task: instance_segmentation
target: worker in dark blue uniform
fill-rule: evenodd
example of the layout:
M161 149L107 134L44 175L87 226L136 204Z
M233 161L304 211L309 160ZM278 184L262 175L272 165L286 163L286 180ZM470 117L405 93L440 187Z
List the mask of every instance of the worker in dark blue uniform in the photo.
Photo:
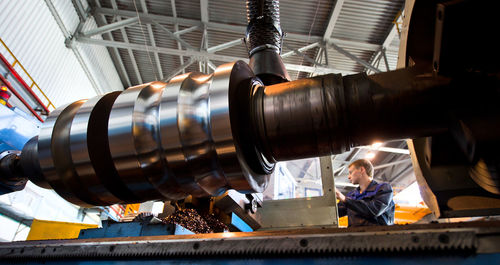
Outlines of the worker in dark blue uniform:
M361 159L355 161L349 165L349 179L352 184L359 184L359 187L345 195L336 189L336 195L339 200L338 209L339 217L348 215L348 226L383 225L392 225L394 221L395 205L393 201L393 191L391 186L387 183L378 183L372 179L374 170L371 162L365 159Z

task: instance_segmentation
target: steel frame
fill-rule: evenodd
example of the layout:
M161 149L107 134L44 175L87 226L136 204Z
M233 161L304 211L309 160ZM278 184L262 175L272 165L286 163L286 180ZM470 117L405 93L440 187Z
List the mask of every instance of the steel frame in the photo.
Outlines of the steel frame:
M155 15L148 12L144 0L140 0L142 12L136 12L124 10L120 10L112 3L113 8L104 8L99 5L98 0L92 14L96 17L101 17L105 15L111 15L122 19L86 32L76 32L74 40L80 43L111 47L115 54L117 48L127 49L134 66L134 71L141 84L142 79L132 51L134 50L152 52L156 62L156 70L159 74L161 80L175 72L183 72L191 63L184 61L184 57L194 57L196 61L200 62L200 70L207 71L216 67L210 60L215 60L225 62L237 60L248 61L247 58L230 56L214 55L215 52L233 47L242 43L239 38L231 41L211 47L208 46L209 30L215 30L243 34L246 30L245 26L233 25L209 21L207 0L200 0L200 7L201 21L176 17L175 0L171 2L173 12L172 16ZM332 47L349 58L371 70L380 72L376 67L352 54L340 46L347 46L366 50L379 51L382 46L373 44L332 38L331 36L344 1L336 1L327 27L323 36L308 36L290 33L285 37L290 40L304 42L309 41L313 42L297 49L290 48L290 51L283 54L283 58L294 55L302 57L313 66L290 64L285 64L288 70L318 74L336 73L347 74L352 74L351 72L339 70L329 65L326 48ZM151 46L133 44L128 41L124 28L133 25L139 22L147 26ZM166 32L168 36L178 42L178 50L156 46L152 29L152 24ZM167 75L162 71L167 69L161 69L158 55L163 53L180 56L180 66L175 69L168 69ZM195 49L180 37L184 33L200 29L203 33L203 39L199 49ZM105 41L89 38L93 36L108 33L114 30L121 30L125 42L116 42L108 35L109 40ZM303 52L320 46L315 59L305 55ZM174 31L171 31L161 24L174 24ZM123 63L116 59L123 76L124 72ZM179 31L179 25L190 27ZM325 63L321 63L323 53ZM129 85L130 81L125 78L125 82Z

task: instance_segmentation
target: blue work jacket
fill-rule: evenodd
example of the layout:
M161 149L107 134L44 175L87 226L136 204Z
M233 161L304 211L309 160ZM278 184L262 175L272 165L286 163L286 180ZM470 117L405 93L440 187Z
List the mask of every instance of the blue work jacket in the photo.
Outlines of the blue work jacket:
M360 194L360 187L357 188L346 195L346 201L338 204L339 217L347 215L348 217L348 226L383 225L390 225L394 224L395 205L393 199L393 191L391 186L387 183L377 183L376 181L372 181L364 192Z

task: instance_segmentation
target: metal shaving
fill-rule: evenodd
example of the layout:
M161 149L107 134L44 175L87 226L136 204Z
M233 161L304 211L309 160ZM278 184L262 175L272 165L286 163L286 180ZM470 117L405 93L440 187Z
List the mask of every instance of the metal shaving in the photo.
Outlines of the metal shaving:
M224 232L225 231L229 231L229 228L223 223L214 216L216 215L210 214L206 214L202 216L207 223L210 228L216 233Z
M171 215L166 217L164 220L166 223L177 224L197 234L209 233L213 233L213 230L209 226L205 220L198 214L196 210L192 209L180 209L175 212Z

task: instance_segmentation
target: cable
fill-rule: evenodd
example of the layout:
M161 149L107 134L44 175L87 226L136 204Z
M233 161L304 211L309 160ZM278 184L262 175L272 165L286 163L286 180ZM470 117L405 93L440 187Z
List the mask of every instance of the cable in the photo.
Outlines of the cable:
M151 67L152 67L153 73L155 77L155 81L158 81L158 77L153 64L148 47L146 38L141 21L136 3L136 0L133 1L139 24L143 37L145 45L146 50Z
M307 40L306 45L309 45L310 43L310 39L312 30L314 26L317 16L319 8L321 1L322 0L319 0L316 7L315 14L308 33L308 37ZM304 52L304 54L301 58L301 62L300 65L303 65L305 54ZM300 78L299 77L300 71L298 71L297 74L296 79Z

